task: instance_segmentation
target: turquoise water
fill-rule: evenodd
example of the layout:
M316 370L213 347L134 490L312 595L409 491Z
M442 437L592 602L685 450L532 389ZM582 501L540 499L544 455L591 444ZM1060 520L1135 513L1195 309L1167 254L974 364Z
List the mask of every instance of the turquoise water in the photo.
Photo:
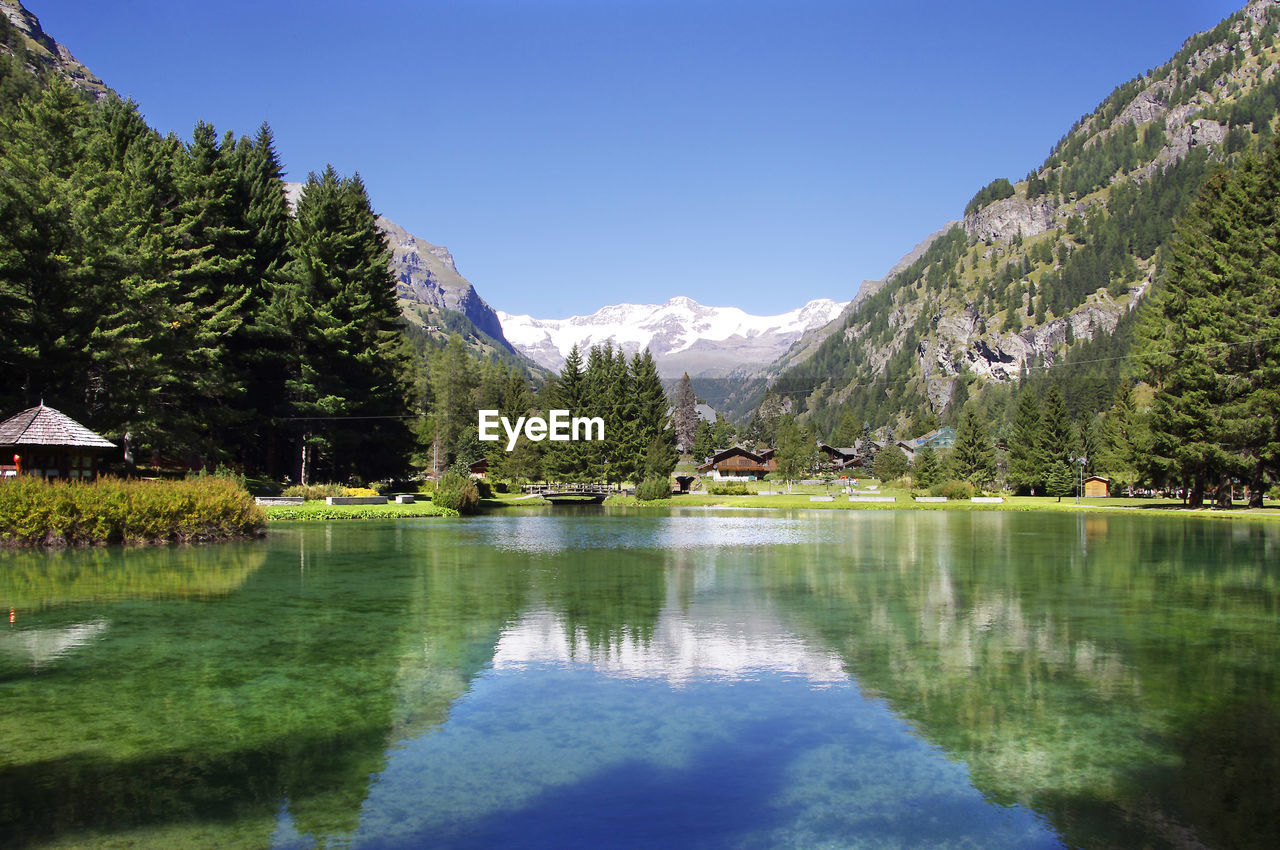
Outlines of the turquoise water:
M1277 846L1280 809L1280 527L1162 517L1009 513L684 511L669 513L558 509L449 520L274 526L265 542L194 548L0 554L0 707L0 843L7 846L815 848Z

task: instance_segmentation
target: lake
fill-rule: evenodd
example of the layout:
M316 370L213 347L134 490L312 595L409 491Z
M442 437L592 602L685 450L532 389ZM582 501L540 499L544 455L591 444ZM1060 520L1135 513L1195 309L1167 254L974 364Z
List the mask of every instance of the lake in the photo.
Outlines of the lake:
M567 848L1280 847L1280 525L1124 514L676 510L511 510L474 519L274 525L265 541L203 547L0 553L0 778L0 846Z

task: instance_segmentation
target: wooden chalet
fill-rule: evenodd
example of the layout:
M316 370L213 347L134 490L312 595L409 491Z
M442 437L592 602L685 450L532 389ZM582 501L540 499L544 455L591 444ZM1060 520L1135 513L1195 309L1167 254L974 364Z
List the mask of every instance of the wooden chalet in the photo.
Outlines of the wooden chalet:
M851 462L858 459L859 453L855 447L835 447L819 442L818 451L826 457L825 465L835 468L843 468Z
M57 410L42 404L18 413L0 424L0 477L28 475L49 479L57 478L91 480L97 477L99 455L105 450L116 448L114 444Z
M1085 497L1092 498L1109 497L1110 479L1100 476L1093 475L1085 478L1083 484Z
M758 479L777 469L774 449L770 448L756 452L737 445L729 448L718 451L697 468L698 473L710 476L717 480L738 478L751 479Z
M489 460L483 457L469 464L469 472L471 477L477 479L486 479L489 469Z

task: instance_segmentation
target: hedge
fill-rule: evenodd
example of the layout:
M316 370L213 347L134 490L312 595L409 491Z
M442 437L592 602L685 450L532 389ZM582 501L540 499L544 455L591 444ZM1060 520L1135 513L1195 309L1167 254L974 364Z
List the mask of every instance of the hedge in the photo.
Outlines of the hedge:
M178 481L123 480L105 477L92 482L45 480L26 476L0 480L0 546L67 546L124 543L204 542L258 536L264 532L265 516L250 494L236 482L217 477L204 476Z

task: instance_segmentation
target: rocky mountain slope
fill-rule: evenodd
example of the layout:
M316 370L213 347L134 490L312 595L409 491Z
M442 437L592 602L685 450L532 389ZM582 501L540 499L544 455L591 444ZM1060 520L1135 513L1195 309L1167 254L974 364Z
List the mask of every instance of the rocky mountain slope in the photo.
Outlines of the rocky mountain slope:
M1045 162L1019 182L998 179L975 195L963 220L922 243L925 250L876 288L865 288L817 345L811 337L774 365L772 390L826 431L847 414L881 424L898 424L928 412L945 418L957 404L993 385L1012 385L1027 373L1062 367L1088 345L1115 345L1122 357L1135 310L1158 281L1160 249L1172 235L1174 221L1216 164L1271 144L1280 93L1280 51L1275 43L1280 6L1277 0L1255 0L1212 30L1190 38L1172 60L1122 85L1056 144ZM1101 389L1091 403L1106 405L1110 397Z
M686 297L676 297L661 305L622 304L604 307L589 316L575 316L565 319L538 319L525 315L498 314L507 338L521 351L547 369L558 370L575 343L582 350L609 341L630 355L648 346L663 378L677 378L686 372L695 378L714 379L758 371L784 353L806 330L828 324L846 305L827 299L814 300L797 309L775 316L755 316L735 307L706 307Z
M386 234L392 251L391 268L397 279L396 295L404 318L423 332L434 334L459 333L472 351L485 355L491 354L535 372L539 371L538 366L519 352L505 337L498 315L476 291L473 285L459 273L448 248L427 243L384 216L378 216L377 223ZM291 207L295 205L304 185L300 183L286 183L286 190Z
M105 83L74 57L67 48L44 32L37 18L22 6L18 0L0 0L0 27L7 21L8 25L0 35L0 53L17 58L33 75L40 76L49 73L56 73L67 79L72 85L98 99L106 97L110 90Z

